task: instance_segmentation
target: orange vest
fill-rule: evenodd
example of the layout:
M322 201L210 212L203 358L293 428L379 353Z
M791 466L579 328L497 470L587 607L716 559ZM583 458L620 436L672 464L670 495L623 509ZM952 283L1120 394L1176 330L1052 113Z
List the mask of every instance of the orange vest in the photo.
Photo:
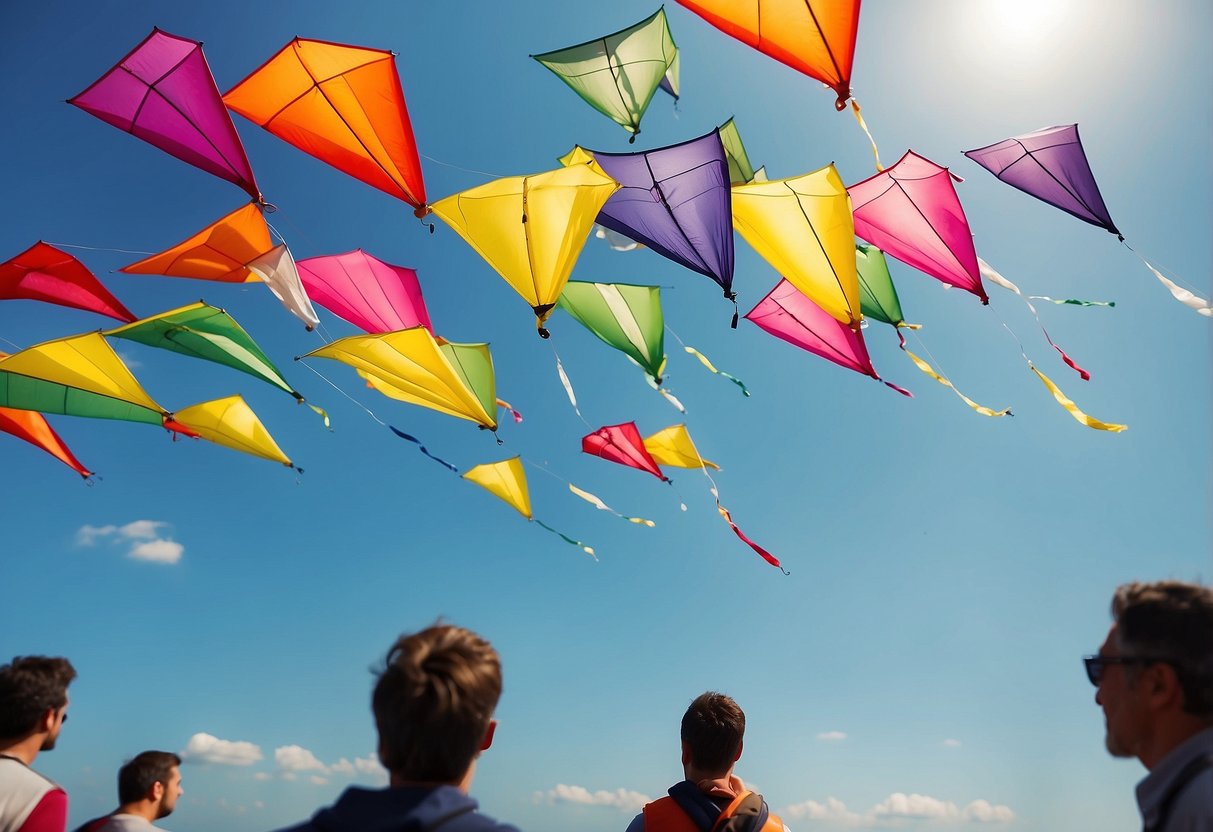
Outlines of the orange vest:
M644 832L701 832L691 819L672 797L666 796L643 806ZM780 818L771 813L766 824L761 832L783 832L784 826ZM722 819L730 816L749 792L744 790L720 813Z

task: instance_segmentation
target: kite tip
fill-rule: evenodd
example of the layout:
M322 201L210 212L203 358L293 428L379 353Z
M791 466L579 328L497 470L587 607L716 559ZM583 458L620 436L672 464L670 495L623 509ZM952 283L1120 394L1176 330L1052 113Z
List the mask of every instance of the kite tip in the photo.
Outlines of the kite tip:
M540 325L537 329L538 334L542 339L546 340L550 338L550 332L545 328Z
M637 135L639 131L638 130L632 134L629 138L628 143L630 144L634 144L636 139L636 135Z

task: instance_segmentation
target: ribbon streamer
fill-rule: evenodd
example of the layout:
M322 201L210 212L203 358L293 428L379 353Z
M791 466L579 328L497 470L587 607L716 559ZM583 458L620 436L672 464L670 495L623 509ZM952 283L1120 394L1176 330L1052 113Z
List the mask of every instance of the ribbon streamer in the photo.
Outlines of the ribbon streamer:
M898 332L901 349L914 363L921 371L943 385L950 389L973 410L981 415L992 417L999 417L1013 414L1009 408L997 411L981 405L964 395L946 378L937 372L926 362L907 348L904 337Z
M520 412L516 410L507 402L499 398L496 399L496 404L510 413L515 423L517 424L523 422L523 417Z
M594 549L577 540L567 536L537 519L533 519L535 523L546 530L556 535L569 544L576 546L589 555L596 561L598 561Z
M859 125L866 135L870 142L875 160L876 170L882 173L885 169L880 160L876 143L863 118L861 112L861 108L856 100L853 97L850 102L853 113Z
M310 409L322 418L325 428L331 430L331 422L329 416L325 410L313 404L301 401L301 403L305 403Z
M417 438L402 431L391 425L388 425L389 429L400 438L413 443L417 445L420 451L426 456L447 468L449 470L454 473L460 473L457 467L430 452Z
M720 502L717 490L713 487L711 491L715 500L718 512L737 537L768 563L780 569L785 576L791 574L782 567L779 560L767 550L749 538L733 520L730 513Z
M695 348L683 344L684 351L696 357L704 367L714 374L719 375L727 379L739 387L745 397L749 397L750 393L744 383L739 379L731 375L716 368L712 362L704 355Z
M1077 299L1057 299L1046 296L1027 296L1029 299L1047 301L1059 305L1074 305L1086 307L1115 307L1115 301L1092 301Z
M568 483L569 490L575 495L590 503L600 510L606 511L620 518L632 523L645 526L651 528L656 525L653 521L638 517L633 517L622 514L609 506L598 497L584 490L577 487L571 483Z
M1213 307L1208 300L1203 299L1165 277L1160 271L1139 255L1140 259L1155 276L1168 290L1176 300L1194 310L1199 314L1208 317L1213 317Z
M559 378L569 400L571 405L578 416L584 420L578 408L575 392L558 356L558 354L555 359Z
M1041 372L1029 361L1028 366L1040 379L1056 400L1075 420L1084 425L1093 429L1118 433L1126 430L1129 426L1122 424L1106 423L1092 417L1082 411L1046 376Z

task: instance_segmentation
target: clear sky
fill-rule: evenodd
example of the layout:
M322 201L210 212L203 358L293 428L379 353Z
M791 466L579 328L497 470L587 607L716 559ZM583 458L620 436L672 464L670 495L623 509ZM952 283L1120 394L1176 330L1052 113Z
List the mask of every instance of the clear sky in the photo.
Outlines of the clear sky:
M45 2L0 9L3 216L0 258L43 240L97 249L73 249L137 315L205 299L232 312L302 392L332 413L334 432L277 390L229 370L128 343L119 348L152 395L171 408L241 392L305 474L134 424L54 417L55 428L102 480L86 488L71 471L20 442L0 436L3 542L0 546L0 654L67 654L80 671L62 743L35 766L69 788L73 824L112 808L116 767L143 748L189 750L183 801L166 826L179 832L266 830L309 815L351 782L376 783L369 669L397 635L444 617L490 637L503 655L505 682L496 745L482 758L474 790L486 811L534 832L621 830L639 805L681 777L676 726L689 700L707 688L734 694L750 718L739 770L796 829L994 827L1037 832L1138 829L1131 789L1143 769L1104 753L1102 719L1078 659L1104 639L1111 590L1124 580L1213 577L1210 321L1179 305L1114 237L1001 184L960 152L1047 125L1077 122L1106 203L1130 244L1206 297L1211 289L1213 74L1206 42L1213 11L1207 2L868 1L861 15L853 87L888 164L909 148L955 170L979 254L1030 294L1117 301L1114 309L1039 304L1048 331L1094 377L1085 383L1059 362L1020 300L992 285L990 307L894 262L906 319L923 324L920 344L968 396L1016 415L987 420L915 369L880 323L866 331L876 369L916 394L912 400L769 337L744 321L735 332L716 285L647 251L617 253L590 239L573 277L661 285L669 327L751 388L749 400L667 340L670 385L738 523L786 563L788 578L761 562L722 525L699 473L674 473L675 488L578 452L586 427L569 406L554 369L556 347L592 427L635 419L644 433L683 420L624 359L557 312L550 345L536 338L530 309L445 225L430 236L406 207L235 118L263 192L281 209L271 220L299 258L362 249L418 271L436 330L454 341L491 341L500 391L526 418L501 428L502 447L467 423L380 397L337 363L311 363L345 392L462 468L521 452L528 462L536 516L597 548L597 563L418 454L292 358L320 345L262 289L109 272L178 241L244 202L242 192L64 104L156 27L201 40L221 90L228 89L296 35L395 50L432 200L499 176L548 170L571 145L625 152L627 135L526 56L609 33L651 14L651 3L452 2ZM656 97L634 150L695 138L734 115L753 161L780 178L835 163L848 184L873 172L865 136L819 84L727 38L678 5L666 7L682 57L682 103ZM21 301L0 304L5 350L106 325L90 314ZM1026 366L1007 324L1036 363L1089 414L1131 427L1119 436L1085 429L1059 408ZM778 278L739 238L735 284L744 313ZM657 526L642 529L596 511L564 490L567 479ZM336 337L354 330L322 310L325 331Z

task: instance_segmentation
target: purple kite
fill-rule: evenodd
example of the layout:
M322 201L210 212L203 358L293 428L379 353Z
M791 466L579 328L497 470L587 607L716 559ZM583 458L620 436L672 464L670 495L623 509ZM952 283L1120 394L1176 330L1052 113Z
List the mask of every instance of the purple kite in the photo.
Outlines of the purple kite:
M848 369L870 376L908 397L913 397L909 391L883 380L873 367L861 332L839 322L804 295L784 279L744 317L772 335Z
M386 263L359 249L344 254L309 258L296 263L299 276L309 298L338 316L369 333L383 333L423 326L432 333L432 328L416 273L413 269Z
M641 243L680 265L711 278L721 286L727 299L733 300L734 245L731 218L731 194L727 158L717 129L704 136L679 144L644 152L620 154L587 151L607 174L624 186L608 199L597 218L599 224Z
M1094 178L1080 140L1077 124L1045 128L978 149L965 151L965 155L1006 183L1093 225L1103 228L1123 240L1106 207Z
M170 34L157 28L129 54L84 91L67 101L108 123L143 140L188 163L245 189L256 203L263 202L243 146L217 88L199 42Z
M981 283L978 263L968 222L951 180L963 181L948 170L908 150L895 165L872 177L847 188L852 202L856 235L892 256L945 283L973 293L986 305L989 301Z

